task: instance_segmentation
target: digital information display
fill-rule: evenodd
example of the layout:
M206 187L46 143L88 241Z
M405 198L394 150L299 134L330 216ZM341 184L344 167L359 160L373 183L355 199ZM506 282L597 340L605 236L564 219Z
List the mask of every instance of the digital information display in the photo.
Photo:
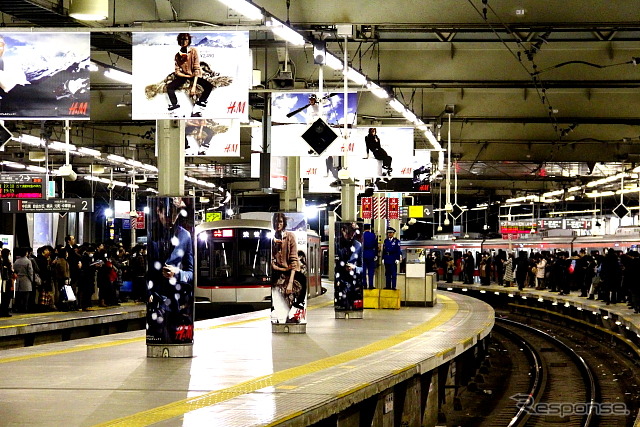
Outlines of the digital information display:
M4 213L42 213L65 212L94 212L94 198L68 198L66 199L32 200L11 200L9 199L0 201L1 211Z
M45 188L44 184L45 180L44 176L23 174L0 174L0 199L42 199L46 196L44 195Z

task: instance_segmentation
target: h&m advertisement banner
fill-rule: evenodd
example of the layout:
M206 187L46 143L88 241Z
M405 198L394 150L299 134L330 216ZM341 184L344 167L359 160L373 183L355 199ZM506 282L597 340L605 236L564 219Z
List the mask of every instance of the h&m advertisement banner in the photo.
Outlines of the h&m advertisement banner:
M194 264L193 249L194 227L194 197L149 197L147 203L150 212L147 227L148 242L147 299L147 344L185 344L193 342L194 320Z
M90 115L90 33L42 32L0 32L0 119L89 119Z
M359 222L337 222L335 225L335 256L334 279L334 307L336 311L352 311L363 310L363 256L362 237L363 223Z
M248 122L248 90L250 82L251 58L249 47L249 33L245 31L219 31L215 32L166 33L144 32L133 33L133 51L132 118L136 120L198 117L208 119L238 119Z
M306 324L307 284L306 270L307 266L307 225L304 213L290 213L278 212L273 215L272 220L273 228L272 251L272 297L271 320L272 324Z

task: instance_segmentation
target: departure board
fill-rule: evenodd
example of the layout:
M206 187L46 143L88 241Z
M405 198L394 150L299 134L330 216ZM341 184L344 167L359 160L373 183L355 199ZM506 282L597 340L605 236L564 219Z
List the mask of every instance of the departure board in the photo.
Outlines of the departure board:
M0 204L0 210L4 213L48 213L57 212L61 213L68 212L94 212L94 198L66 198L64 199L34 200L3 200Z
M44 176L24 174L0 174L0 199L43 199L45 196L45 181Z

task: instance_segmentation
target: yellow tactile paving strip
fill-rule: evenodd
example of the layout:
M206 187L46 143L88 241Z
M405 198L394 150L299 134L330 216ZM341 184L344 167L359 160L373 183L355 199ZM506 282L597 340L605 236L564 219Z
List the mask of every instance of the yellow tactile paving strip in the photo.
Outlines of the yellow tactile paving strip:
M211 392L195 397L181 400L162 406L97 425L101 427L112 426L146 426L173 418L182 416L187 413L193 411L223 402L244 394L250 393L266 387L275 387L279 384L302 376L310 374L381 351L386 350L396 345L418 336L451 320L458 312L458 304L451 298L441 295L439 299L443 306L438 315L430 320L396 335L383 339L362 347L304 365L284 370L260 377L223 389ZM222 326L230 326L231 324L219 325Z

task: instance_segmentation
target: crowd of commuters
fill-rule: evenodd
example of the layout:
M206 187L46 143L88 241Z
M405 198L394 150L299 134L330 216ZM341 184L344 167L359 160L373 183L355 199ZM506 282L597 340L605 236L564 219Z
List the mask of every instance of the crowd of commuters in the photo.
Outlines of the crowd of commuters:
M127 298L143 302L146 296L145 275L147 267L146 246L136 245L129 253L121 243L106 242L95 245L90 243L77 244L74 236L68 235L65 239L65 245L50 246L46 245L37 249L35 257L32 248L16 248L14 258L9 248L1 248L0 259L2 286L0 298L0 317L11 317L11 312L22 313L76 309L89 310L96 302L99 307L116 306ZM131 283L131 291L121 295L120 288L127 282ZM74 298L77 304L69 304L69 300ZM98 293L95 302L93 297L97 288Z
M587 253L585 249L571 253L567 252L541 253L520 251L517 255L500 250L490 253L486 251L475 255L470 250L455 260L448 252L441 257L437 256L427 257L427 271L440 271L445 277L446 282L453 282L454 272L458 272L458 279L467 285L479 281L481 285L488 285L493 281L499 285L508 287L515 286L519 289L532 288L568 295L572 292L579 292L579 296L604 301L607 305L625 303L637 313L640 313L640 254L634 250L625 252L608 249Z

